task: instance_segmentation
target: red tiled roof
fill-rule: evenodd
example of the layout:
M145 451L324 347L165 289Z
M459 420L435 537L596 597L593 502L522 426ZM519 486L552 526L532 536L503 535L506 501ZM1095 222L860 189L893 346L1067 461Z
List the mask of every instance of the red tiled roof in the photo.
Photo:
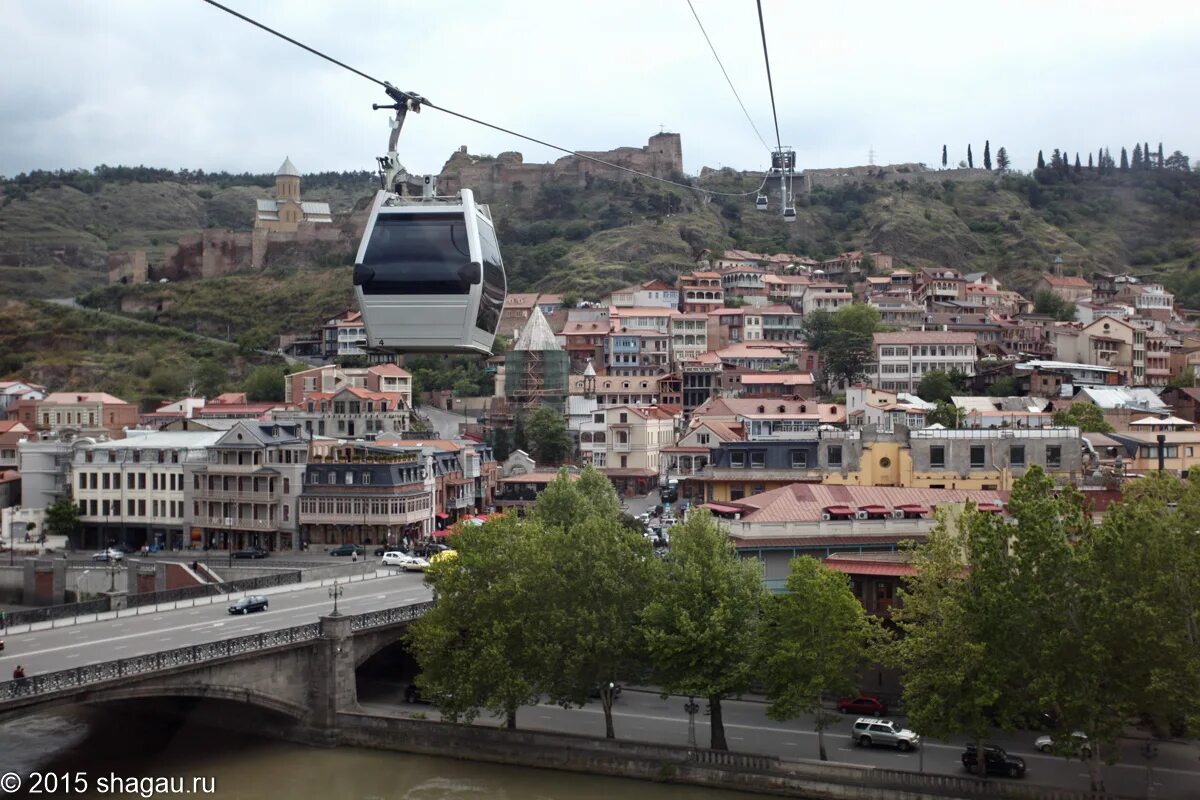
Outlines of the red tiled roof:
M368 372L372 372L379 375L388 376L411 377L411 373L404 369L393 363L387 363L373 366L368 368Z
M851 575L868 575L902 577L918 574L916 569L909 564L868 561L856 561L841 559L824 559L823 564L832 569Z
M970 499L982 505L1005 502L1008 492L884 487L870 487L795 483L741 500L738 504L747 509L742 521L749 522L817 522L832 507L861 507L877 505L893 508L917 504L928 506L947 503L960 503Z
M921 541L927 536L922 532L905 532L888 535L842 535L822 536L746 537L730 536L737 549L750 549L780 547L823 547L843 545L859 546L871 544L896 544L905 540Z
M874 341L875 345L908 345L915 344L919 345L938 344L974 344L976 340L976 334L969 332L931 331L904 331L900 332L874 333Z
M1046 281L1048 285L1053 287L1070 288L1092 288L1092 283L1085 278L1077 276L1058 276L1050 274L1043 274L1042 279Z

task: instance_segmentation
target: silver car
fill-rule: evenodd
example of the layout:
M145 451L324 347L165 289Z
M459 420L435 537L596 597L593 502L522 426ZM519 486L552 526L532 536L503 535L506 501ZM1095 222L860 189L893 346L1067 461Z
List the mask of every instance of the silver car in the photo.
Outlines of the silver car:
M863 747L882 745L897 747L902 753L920 745L920 736L911 730L903 728L890 720L873 718L859 718L853 724L851 736L856 744Z
M1075 754L1084 759L1090 758L1091 752L1091 747L1087 735L1080 731L1075 731L1071 733L1072 748ZM1044 735L1039 737L1035 741L1035 747L1040 751L1044 753L1051 753L1054 747L1053 738L1049 735Z

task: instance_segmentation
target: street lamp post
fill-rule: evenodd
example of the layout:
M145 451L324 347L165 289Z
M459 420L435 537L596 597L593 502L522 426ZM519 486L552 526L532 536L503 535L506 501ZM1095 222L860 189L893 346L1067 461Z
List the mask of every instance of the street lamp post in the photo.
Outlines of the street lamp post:
M338 583L336 578L328 591L330 597L333 601L334 604L331 616L340 616L340 613L338 609L338 599L343 593L342 587Z
M1155 796L1152 768L1152 760L1158 756L1158 746L1152 742L1147 741L1142 747L1142 755L1146 760L1146 798L1154 798Z
M689 697L689 701L685 704L684 709L689 718L688 725L688 746L693 748L696 747L695 716L699 709L699 705L694 701L694 697Z

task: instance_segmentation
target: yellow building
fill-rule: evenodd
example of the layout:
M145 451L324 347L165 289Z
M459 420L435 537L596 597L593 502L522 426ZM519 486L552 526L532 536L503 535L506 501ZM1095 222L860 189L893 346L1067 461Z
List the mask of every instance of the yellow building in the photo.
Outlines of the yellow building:
M325 203L302 201L300 193L300 173L288 157L275 173L275 199L257 199L255 228L276 232L296 232L302 224L309 223L320 224L333 222L329 205Z

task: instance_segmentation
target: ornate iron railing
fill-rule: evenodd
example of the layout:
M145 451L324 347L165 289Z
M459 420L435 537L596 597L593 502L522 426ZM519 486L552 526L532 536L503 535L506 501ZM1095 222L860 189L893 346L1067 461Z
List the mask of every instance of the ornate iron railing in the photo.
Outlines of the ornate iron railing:
M127 596L126 606L130 607L175 602L214 595L227 594L258 589L270 588L302 582L303 576L300 571L288 571L267 575L230 581L210 583L156 592L141 593Z
M415 620L435 605L432 601L397 607L356 615L351 620L351 630L355 631Z
M74 689L125 677L149 674L182 666L194 665L257 651L317 640L321 633L319 622L216 641L89 665L18 679L0 682L0 705L8 700ZM432 601L354 615L350 619L351 631L362 631L387 625L408 622L418 618L433 606Z
M314 640L320 636L320 623L311 623L300 626L200 644L68 669L0 683L0 701L73 689L124 677L148 674L176 667L199 664L245 653Z
M101 613L110 610L109 598L105 597L81 602L6 612L5 617L5 625L9 627Z

